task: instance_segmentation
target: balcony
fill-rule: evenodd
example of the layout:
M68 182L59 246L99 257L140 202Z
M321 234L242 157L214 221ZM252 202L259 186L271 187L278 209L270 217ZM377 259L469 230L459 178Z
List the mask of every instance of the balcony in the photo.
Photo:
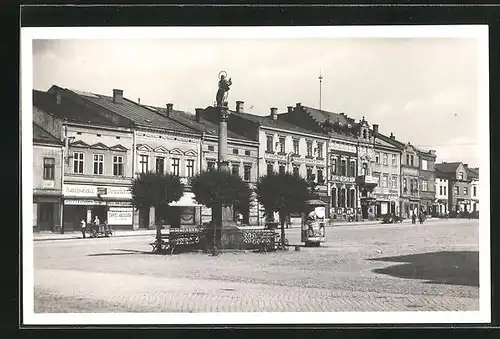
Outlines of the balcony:
M372 187L374 187L378 185L378 181L377 178L374 177L369 175L359 175L361 176L357 176L356 181L357 184L361 186Z

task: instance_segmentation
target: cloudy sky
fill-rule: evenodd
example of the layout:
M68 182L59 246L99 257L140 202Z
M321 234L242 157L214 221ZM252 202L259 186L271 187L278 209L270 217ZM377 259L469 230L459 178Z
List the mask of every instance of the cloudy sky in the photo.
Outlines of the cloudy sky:
M225 69L234 82L229 94L229 104L232 109L236 100L243 100L249 113L268 115L271 107L278 107L280 112L298 102L311 107L319 107L319 72L323 74L322 97L322 108L329 111L342 112L357 119L365 116L369 123L379 123L382 134L394 133L398 139L428 149L437 149L438 161L462 161L474 166L479 164L477 149L477 90L478 82L476 41L472 39L445 38L351 38L283 39L265 40L240 39L136 40L33 40L33 85L36 90L47 90L52 85L109 95L114 87L122 89L127 98L151 105L163 106L170 101L176 109L194 112L195 107L205 107L214 103L219 71Z

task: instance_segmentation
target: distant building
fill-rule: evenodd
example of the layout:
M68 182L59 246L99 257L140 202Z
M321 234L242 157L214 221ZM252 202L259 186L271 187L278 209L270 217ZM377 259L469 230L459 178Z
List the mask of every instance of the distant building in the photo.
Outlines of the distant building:
M468 173L468 177L471 181L470 186L469 193L470 191L471 207L471 212L475 213L480 211L479 210L479 168L471 168L467 166L466 167Z
M420 204L421 208L425 210L428 215L437 215L437 206L435 203L436 196L435 175L435 168L436 154L435 150L431 150L427 151L419 150L418 152L420 163L419 175L420 181Z
M435 165L436 169L444 178L448 180L448 203L450 215L453 216L460 212L472 212L470 188L472 187L472 180L469 176L474 176L466 164L462 164L461 162L443 162Z
M34 231L60 231L62 223L62 182L63 144L61 140L44 129L36 123L33 123L33 218L33 227Z
M435 172L435 189L436 187L435 202L437 207L436 214L439 216L443 216L449 213L449 183L448 178L449 176L436 169Z

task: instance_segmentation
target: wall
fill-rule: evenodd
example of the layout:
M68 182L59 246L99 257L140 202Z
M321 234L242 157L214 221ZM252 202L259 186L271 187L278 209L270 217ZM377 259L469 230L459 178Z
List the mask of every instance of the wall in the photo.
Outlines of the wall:
M33 123L38 125L51 134L57 138L63 140L62 120L53 116L38 108L33 105Z
M61 190L62 188L61 168L62 164L62 146L49 146L34 144L33 147L33 185L34 191L41 190ZM54 171L54 180L43 180L44 164L44 157L54 158L55 162Z
M379 158L377 164L377 159L372 167L374 175L379 181L378 186L374 189L375 195L399 195L400 181L400 160L400 153L396 151L390 151L384 148L375 147L374 151L375 155L375 159ZM387 185L388 186L384 187L383 182L383 175L387 175ZM387 156L387 164L384 164L384 154L388 155ZM392 161L394 155L396 161L394 165ZM392 181L394 176L395 180L395 186L392 185L393 181Z

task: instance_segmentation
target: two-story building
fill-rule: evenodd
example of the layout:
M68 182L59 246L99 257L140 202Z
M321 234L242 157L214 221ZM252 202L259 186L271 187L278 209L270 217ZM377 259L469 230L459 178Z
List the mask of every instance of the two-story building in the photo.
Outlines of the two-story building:
M383 139L378 138L379 132L379 124L373 124L373 130L375 161L373 165L373 175L378 183L374 190L374 195L376 199L375 208L376 217L381 217L389 213L399 214L400 206L400 202L401 152L397 147Z
M63 158L63 142L37 124L33 122L33 182L33 231L52 231L56 232L60 231L62 223L62 180L63 174L62 170Z
M435 150L429 150L427 151L419 150L418 153L420 164L419 174L420 180L420 204L421 208L429 215L435 215L437 212L437 206L435 203L436 196L435 177L435 166L436 154Z
M435 203L437 207L435 213L432 215L437 216L443 216L449 213L449 204L448 200L449 196L448 191L449 193L449 188L448 175L447 175L436 168L435 171L435 187L436 191L435 196Z
M202 117L204 109L197 108L194 114L177 110L168 111L164 108L148 106L150 108L168 115L172 119L191 128L201 134L200 170L205 171L213 170L217 168L218 156L218 141L219 125ZM257 168L259 143L235 132L228 130L227 145L228 152L227 156L232 173L239 175L253 189L258 178ZM249 225L259 225L258 211L258 207L254 200L250 205L239 211L234 210L233 213L241 212L243 216L243 223ZM209 222L212 216L211 209L203 206L201 209L202 217L202 222ZM238 103L240 106L244 103Z
M131 159L129 163L132 177L141 172L159 171L166 172L179 176L184 184L188 184L188 178L194 176L200 169L201 134L168 117L168 113L158 112L126 98L122 95L124 90L114 89L111 96L60 88L54 85L48 92L55 93L60 93L64 99L75 102L103 118L114 121L126 121L132 126L131 133ZM174 228L182 225L195 225L201 222L201 211L192 200L193 196L191 192L186 192L179 202L170 204L175 208L169 208L168 220ZM153 207L138 210L138 213L134 213L134 223L141 228L151 228L160 221ZM167 112L172 111L172 104L167 104ZM188 201L190 206L185 206L184 201Z
M471 212L471 198L470 194L471 180L469 177L469 172L462 162L444 162L435 164L435 168L448 180L448 203L450 214L452 217L461 212Z
M81 220L91 223L97 215L101 222L106 222L114 228L132 229L137 228L137 224L132 221L134 212L131 193L132 170L130 165L132 161L133 134L130 121L123 119L116 119L112 120L101 116L84 106L72 100L58 92L51 92L33 91L33 121L54 134L57 139L64 142L63 160L61 166L63 211L62 216L64 230L70 231L79 229Z
M263 116L245 113L243 102L238 101L235 112L231 110L228 121L228 129L251 140L259 142L259 150L257 166L257 172L259 177L272 172L287 172L299 175L307 180L317 184L316 189L319 198L328 203L329 199L326 185L327 165L326 161L328 137L322 134L313 132L282 120L278 118L277 108L271 108L271 115ZM202 114L207 120L217 123L219 118L217 110L212 107L207 107ZM259 218L262 222L264 210L259 207Z

